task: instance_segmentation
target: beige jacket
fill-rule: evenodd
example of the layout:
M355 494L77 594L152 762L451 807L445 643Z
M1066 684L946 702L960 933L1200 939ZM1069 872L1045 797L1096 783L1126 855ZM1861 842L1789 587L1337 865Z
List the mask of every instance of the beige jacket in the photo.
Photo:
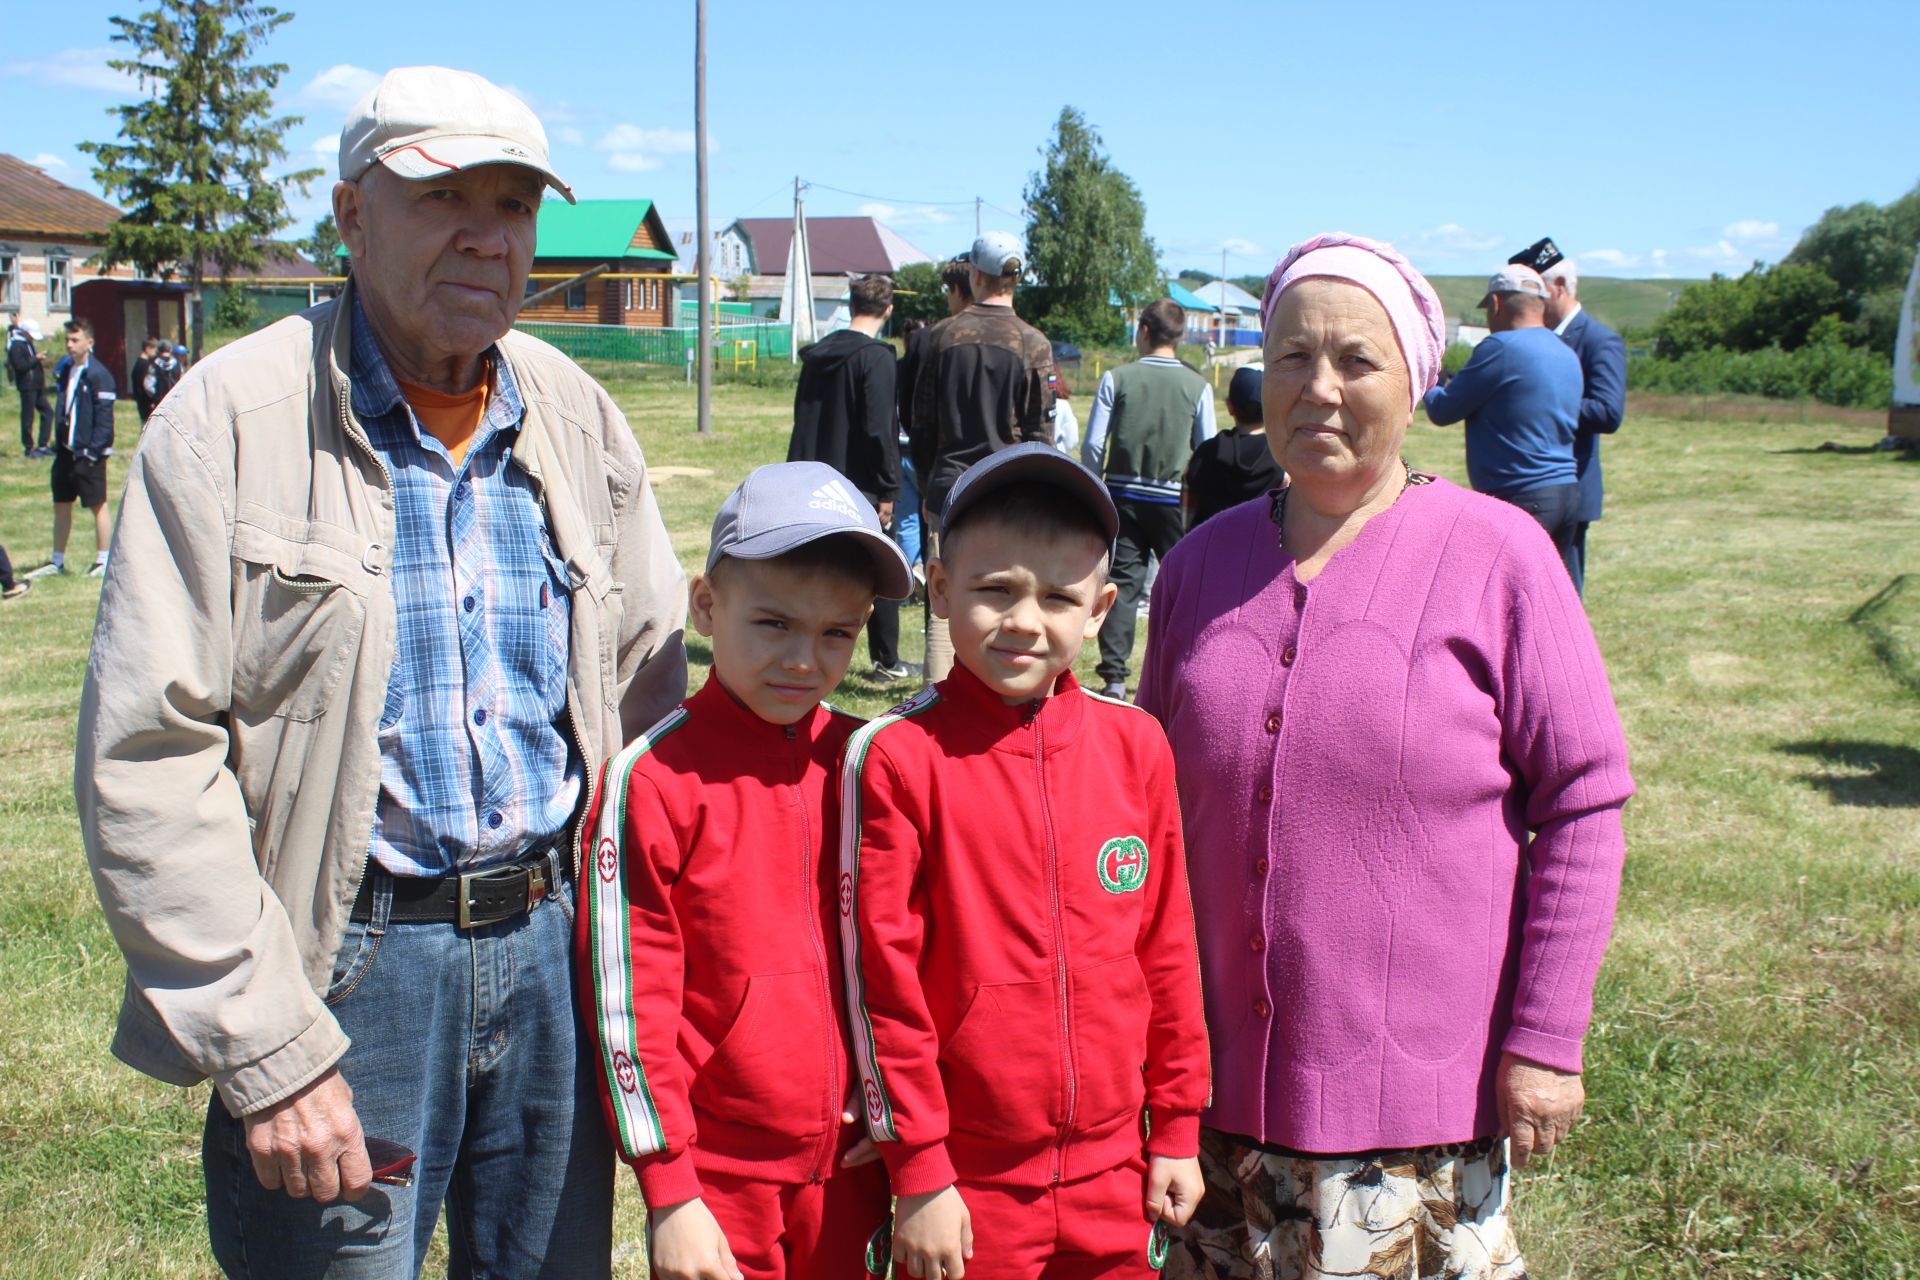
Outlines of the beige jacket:
M395 517L389 477L350 407L349 306L345 297L230 345L196 364L151 416L131 466L95 630L79 717L75 786L83 833L98 893L129 970L113 1052L138 1070L183 1086L210 1077L236 1115L259 1110L310 1084L339 1058L348 1041L323 1000L367 862L380 769L376 732L396 647L396 612L389 578ZM684 697L686 591L630 428L606 392L553 347L515 331L499 342L527 409L512 459L531 477L574 585L567 705L590 780L609 755Z

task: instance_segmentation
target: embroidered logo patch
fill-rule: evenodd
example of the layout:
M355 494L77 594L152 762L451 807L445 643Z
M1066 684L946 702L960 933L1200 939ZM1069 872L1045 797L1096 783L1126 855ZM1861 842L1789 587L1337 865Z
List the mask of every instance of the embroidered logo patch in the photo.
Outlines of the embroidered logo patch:
M1171 1237L1170 1231L1165 1220L1155 1222L1150 1234L1147 1251L1147 1262L1149 1267L1156 1271L1164 1267L1168 1259Z
M883 1122L885 1114L885 1106L880 1091L875 1083L870 1080L865 1082L864 1093L867 1114L869 1121L876 1125Z
M618 875L619 865L618 851L615 841L610 837L603 837L597 846L596 865L599 875L603 882L612 883Z
M869 1277L883 1278L888 1275L892 1259L893 1222L890 1216L870 1236L864 1259L865 1270Z
M840 876L838 893L840 914L843 918L850 917L853 894L853 880L850 874L844 873Z
M1108 840L1099 850L1097 869L1101 884L1109 893L1120 894L1137 890L1145 883L1148 867L1148 852L1145 842L1138 836L1125 836Z
M614 1071L617 1082L622 1092L631 1094L638 1090L638 1080L637 1073L629 1056L623 1051L616 1051L614 1058Z

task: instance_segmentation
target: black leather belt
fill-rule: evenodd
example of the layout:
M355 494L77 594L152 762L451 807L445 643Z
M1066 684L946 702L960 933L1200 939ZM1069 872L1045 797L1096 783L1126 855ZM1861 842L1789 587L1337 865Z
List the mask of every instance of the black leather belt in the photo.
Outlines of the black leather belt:
M373 921L376 893L382 882L391 887L390 921L405 923L453 923L463 930L515 919L546 898L560 891L559 844L547 846L538 856L507 866L435 879L395 876L370 862L349 919L358 922Z

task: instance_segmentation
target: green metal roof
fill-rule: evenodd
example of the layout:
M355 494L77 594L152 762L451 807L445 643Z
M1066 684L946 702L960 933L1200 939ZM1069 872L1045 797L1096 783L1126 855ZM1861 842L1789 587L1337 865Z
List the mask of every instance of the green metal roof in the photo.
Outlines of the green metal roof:
M675 262L676 254L666 250L629 247L640 226L653 209L653 201L642 199L583 200L571 205L556 197L543 200L538 213L536 257L556 258L623 258ZM349 257L344 244L335 251L338 258Z
M653 208L653 201L642 199L613 199L583 200L571 205L560 199L543 200L538 213L536 257L547 258L633 258L674 261L672 251L629 247L639 228Z

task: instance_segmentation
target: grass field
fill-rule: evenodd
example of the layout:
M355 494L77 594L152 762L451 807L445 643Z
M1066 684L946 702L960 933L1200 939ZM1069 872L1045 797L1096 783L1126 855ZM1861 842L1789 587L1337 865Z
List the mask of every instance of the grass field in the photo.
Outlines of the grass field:
M1676 292L1697 281L1583 277L1579 284L1579 298L1583 306L1604 323L1618 331L1643 330L1672 305ZM1429 280L1440 297L1449 318L1475 324L1481 322L1477 305L1485 291L1487 275L1467 277L1429 276Z
M1617 933L1601 981L1589 1055L1590 1118L1559 1157L1518 1177L1517 1218L1535 1276L1920 1277L1920 523L1920 463L1869 451L1881 429L1863 421L1680 420L1630 412L1626 429L1607 447L1608 517L1593 533L1589 603L1628 732L1640 793L1627 810L1629 857ZM104 1051L123 973L86 876L70 791L73 720L98 587L80 576L46 581L0 611L0 1037L0 1277L167 1279L210 1275L199 1189L198 1133L207 1090L171 1090L121 1068ZM681 560L695 563L718 500L750 465L783 455L789 393L778 387L722 386L713 440L693 436L691 394L672 378L609 380L663 478L658 491ZM27 567L47 551L46 467L8 449L0 464L0 541ZM616 1232L619 1275L644 1276L640 1205L624 1178ZM1421 425L1408 444L1414 464L1460 477L1460 436ZM904 693L854 679L837 700L870 714ZM123 420L116 486L135 436ZM74 559L91 559L91 532L75 533ZM908 623L904 652L918 653L918 625Z

